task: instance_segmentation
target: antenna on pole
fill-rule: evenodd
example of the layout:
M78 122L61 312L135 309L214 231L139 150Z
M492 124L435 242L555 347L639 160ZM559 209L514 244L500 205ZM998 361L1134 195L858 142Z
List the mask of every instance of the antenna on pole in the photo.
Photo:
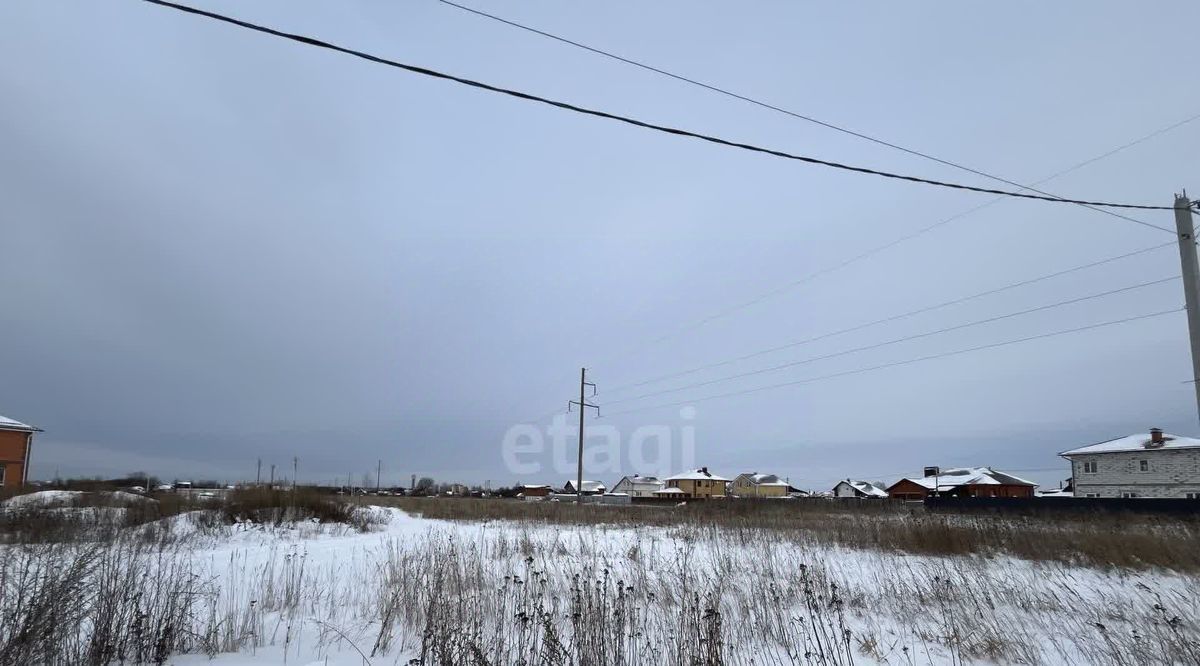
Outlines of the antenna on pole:
M584 434L584 419L586 408L596 409L597 416L599 416L599 406L586 402L586 387L591 386L593 397L596 393L596 384L587 381L587 368L581 368L580 394L579 401L568 401L568 413L573 405L580 406L579 415L579 427L578 446L577 483L575 488L577 497L577 504L583 504L583 456Z

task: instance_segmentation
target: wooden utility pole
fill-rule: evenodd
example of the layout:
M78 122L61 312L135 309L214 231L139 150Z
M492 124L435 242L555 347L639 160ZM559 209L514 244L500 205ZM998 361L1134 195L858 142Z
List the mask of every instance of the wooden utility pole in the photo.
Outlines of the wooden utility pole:
M294 456L293 459L293 471L292 488L294 492L297 487L298 461L298 457Z
M256 479L255 486L257 487L261 485L261 477L262 463L261 458L257 459Z
M581 368L580 395L579 401L569 401L568 412L571 405L579 405L579 425L577 463L577 484L575 489L577 496L577 504L582 504L583 500L582 484L583 480L583 457L584 435L584 419L586 408L595 408L599 416L599 406L586 403L585 387L591 386L595 396L596 388L595 384L588 382L586 378L586 368Z

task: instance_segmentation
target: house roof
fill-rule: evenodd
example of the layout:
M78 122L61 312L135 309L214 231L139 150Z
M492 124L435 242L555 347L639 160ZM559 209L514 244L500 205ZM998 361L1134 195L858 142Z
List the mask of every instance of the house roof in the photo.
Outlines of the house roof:
M6 430L32 432L37 432L41 430L38 428L0 415L0 430Z
M1185 437L1163 433L1164 443L1160 446L1150 447L1151 439L1149 433L1139 433L1066 451L1058 455L1065 457L1075 455L1138 451L1149 451L1200 448L1200 439Z
M540 484L522 484L521 488L528 489L547 489L551 487L548 485Z
M996 471L989 467L977 467L975 468L955 468L943 470L937 475L917 478L910 477L903 479L932 490L950 489L962 486L977 485L1015 485L1036 487L1037 484L1006 473Z
M846 479L838 484L846 483L856 490L868 496L875 497L888 497L888 492L884 489L879 487L872 483L865 481Z
M729 479L707 472L705 467L694 470L690 470L667 478L666 481L691 480L704 480L729 481Z
M602 492L607 489L603 482L587 480L583 480L581 483L581 490L585 492ZM574 480L568 480L564 485L564 489L568 486L574 488L576 481Z
M668 487L655 491L655 494L682 494L685 492L681 489L676 487Z
M744 480L752 485L767 486L790 486L787 482L780 480L778 476L773 474L745 473L738 476L736 480Z
M619 481L617 485L623 482L627 481L634 484L660 484L663 482L656 477L650 476L632 475L634 476L625 476Z

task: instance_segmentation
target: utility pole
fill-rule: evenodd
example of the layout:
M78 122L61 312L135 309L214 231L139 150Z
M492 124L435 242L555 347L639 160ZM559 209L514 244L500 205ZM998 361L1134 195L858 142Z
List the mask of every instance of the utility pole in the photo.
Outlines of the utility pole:
M381 487L380 483L381 475L381 467L382 463L381 459L377 461L377 477L376 490L379 491Z
M586 368L581 368L580 396L579 401L568 401L568 413L572 405L579 405L578 463L577 468L577 484L575 489L577 496L577 504L581 505L583 501L582 483L583 479L583 457L584 435L584 419L586 408L593 408L597 410L597 416L599 416L599 407L586 402L585 387L591 386L595 396L596 391L596 385L586 381Z
M261 477L262 463L261 458L257 459L256 479L255 486L257 487L261 485Z
M293 471L292 488L294 492L297 487L298 458L299 457L293 456Z
M1196 393L1197 405L1197 417L1200 418L1200 266L1198 266L1197 251L1191 204L1185 191L1175 196L1174 208L1188 323L1193 373L1192 382Z
M275 464L271 464L270 469L270 477L269 488L273 490L274 481L275 473Z

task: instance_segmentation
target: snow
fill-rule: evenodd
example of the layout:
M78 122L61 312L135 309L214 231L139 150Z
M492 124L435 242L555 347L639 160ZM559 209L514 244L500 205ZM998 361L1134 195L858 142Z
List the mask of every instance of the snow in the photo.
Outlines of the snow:
M709 473L704 467L700 469L692 470L668 477L665 481L692 480L702 480L729 481L729 479Z
M83 491L49 490L15 496L3 502L4 506L9 509L58 506L73 503L83 496Z
M974 468L957 468L942 470L938 475L918 478L907 478L908 481L915 483L931 490L935 490L935 482L938 490L951 489L966 485L1020 485L1037 486L1034 483L1002 472L998 472L988 467L978 467Z
M601 493L605 491L606 487L602 482L589 480L583 480L581 483L582 492L587 493ZM569 493L574 492L576 481L574 480L568 480L563 487Z
M856 490L870 497L887 498L888 494L886 490L878 487L872 483L865 481L846 479L841 483L846 483Z
M999 638L1033 646L1030 657L1000 659L1002 663L1096 663L1076 642L1104 639L1086 631L1097 618L1126 633L1159 598L1192 627L1200 618L1200 579L1167 571L1098 570L1061 563L1032 563L1005 556L943 558L868 550L851 550L807 540L802 533L781 533L769 539L731 538L730 532L703 526L588 526L495 521L451 522L424 518L393 508L367 507L380 524L365 534L337 525L310 523L275 528L245 523L217 529L205 525L205 511L177 516L159 522L182 540L216 609L250 609L257 600L271 598L273 585L293 589L299 601L292 607L266 611L254 644L234 653L175 655L167 663L185 666L246 666L264 664L320 664L328 666L404 664L420 654L421 628L396 625L393 647L365 660L381 627L376 609L386 570L400 562L455 557L453 566L478 568L480 594L493 594L515 575L527 580L531 570L541 573L548 603L570 598L574 578L609 574L630 584L629 590L653 589L659 597L639 607L646 623L659 610L670 618L689 591L717 590L730 642L727 663L809 663L786 654L780 644L745 644L764 639L762 634L740 633L743 626L771 626L769 616L804 618L804 586L796 572L809 570L814 586L834 585L846 602L846 622L856 639L872 637L891 654L855 654L855 664L916 663L935 665L965 661L936 642L950 623L971 623L976 612L984 614L980 624L962 625L964 631L994 631ZM555 617L566 617L568 606L555 606ZM913 603L923 603L927 612L913 614ZM793 631L786 622L778 631Z
M1200 439L1179 436L1163 432L1164 443L1160 446L1147 446L1151 441L1150 435L1146 433L1139 433L1066 451L1058 455L1068 457L1074 455L1101 453L1136 451L1150 451L1200 448Z
M35 427L0 415L0 430L16 430L32 432L38 430Z

